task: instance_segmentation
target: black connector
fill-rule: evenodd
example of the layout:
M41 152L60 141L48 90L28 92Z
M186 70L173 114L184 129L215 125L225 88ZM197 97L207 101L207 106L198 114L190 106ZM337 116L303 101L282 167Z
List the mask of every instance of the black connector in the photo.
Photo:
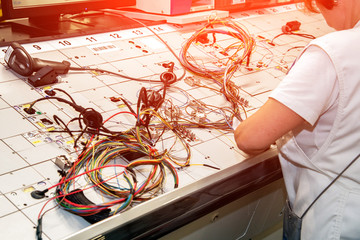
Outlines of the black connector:
M47 94L49 96L55 96L56 94L56 92L52 90L45 90L45 94Z
M29 76L28 79L29 83L33 86L36 87L53 84L58 82L58 76L54 69L53 68L49 66L46 66L42 68L33 75Z
M27 114L32 115L36 113L36 111L32 108L25 108L23 109Z
M42 240L42 217L38 219L38 223L36 229L36 234L37 240Z
M31 192L31 196L35 199L41 199L47 196L45 194L47 191L48 193L48 189L46 189L42 191L38 190L35 190Z
M45 125L51 125L54 123L52 121L46 118L43 118L39 120Z

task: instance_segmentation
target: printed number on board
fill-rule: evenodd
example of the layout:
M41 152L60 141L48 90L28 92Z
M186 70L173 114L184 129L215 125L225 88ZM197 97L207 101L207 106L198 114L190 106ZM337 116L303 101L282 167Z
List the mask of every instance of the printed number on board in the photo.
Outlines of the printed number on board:
M162 32L165 30L159 26L152 28L154 31L158 32Z
M117 33L112 33L111 32L110 37L117 39L123 38Z
M93 37L86 37L86 40L92 42L98 42L96 41L98 40Z
M71 46L71 43L69 41L65 40L61 41L58 42L58 43L63 46Z
M139 30L134 30L131 32L137 35L143 35L143 32Z

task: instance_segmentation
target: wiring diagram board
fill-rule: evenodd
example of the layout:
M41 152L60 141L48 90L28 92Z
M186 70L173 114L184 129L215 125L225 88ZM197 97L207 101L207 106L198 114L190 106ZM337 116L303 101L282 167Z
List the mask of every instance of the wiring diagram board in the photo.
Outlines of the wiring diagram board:
M141 220L141 215L166 205L177 214L186 210L173 203L181 196L188 196L212 183L220 182L238 170L249 167L249 161L256 163L275 156L276 152L273 148L259 157L252 158L238 149L233 139L233 122L242 120L249 116L265 103L270 93L282 80L296 58L312 37L319 37L331 31L320 16L305 14L293 4L273 8L234 13L227 19L183 25L167 24L89 35L22 44L19 48L14 47L10 53L7 46L0 49L0 213L1 239L75 239L89 239L98 235L102 230ZM302 22L297 34L282 34L281 27L290 21ZM47 60L71 67L65 73L58 73L57 64L48 67ZM15 71L38 66L30 76L25 76ZM24 56L30 57L28 64L20 64ZM196 206L196 202L185 201L187 207ZM24 50L28 55L20 54Z

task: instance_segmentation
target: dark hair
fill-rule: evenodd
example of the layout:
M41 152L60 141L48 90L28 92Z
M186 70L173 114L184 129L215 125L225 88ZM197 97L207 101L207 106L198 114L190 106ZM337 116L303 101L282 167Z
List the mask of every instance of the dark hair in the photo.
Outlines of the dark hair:
M305 5L307 9L313 12L318 12L316 5L321 5L330 10L331 9L334 7L335 3L335 1L333 0L304 0Z

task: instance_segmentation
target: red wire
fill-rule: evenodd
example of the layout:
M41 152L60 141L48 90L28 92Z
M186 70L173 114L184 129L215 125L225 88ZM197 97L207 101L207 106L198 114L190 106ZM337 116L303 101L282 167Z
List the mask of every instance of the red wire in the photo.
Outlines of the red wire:
M41 214L47 204L51 201L57 198L64 197L67 195L71 195L76 193L90 189L103 183L110 180L115 178L124 173L122 172L110 178L84 189L80 189L80 190L69 193L65 195L66 194L59 195L54 197L50 199L44 204L39 213L38 218L39 220L41 216ZM93 171L98 170L102 168L111 167L115 167L120 166L126 168L126 166L122 165L108 165L104 166L101 166L97 168L90 170L81 174L68 179L65 180L67 181L62 181L48 188L48 190L60 185L77 177L79 177L85 174ZM116 201L112 201L116 203L118 202Z
M129 114L133 115L136 119L137 117L137 115L131 112L125 111L121 111L123 112L119 112L114 114L104 121L103 120L103 124L104 124L112 118L120 114L126 113Z

